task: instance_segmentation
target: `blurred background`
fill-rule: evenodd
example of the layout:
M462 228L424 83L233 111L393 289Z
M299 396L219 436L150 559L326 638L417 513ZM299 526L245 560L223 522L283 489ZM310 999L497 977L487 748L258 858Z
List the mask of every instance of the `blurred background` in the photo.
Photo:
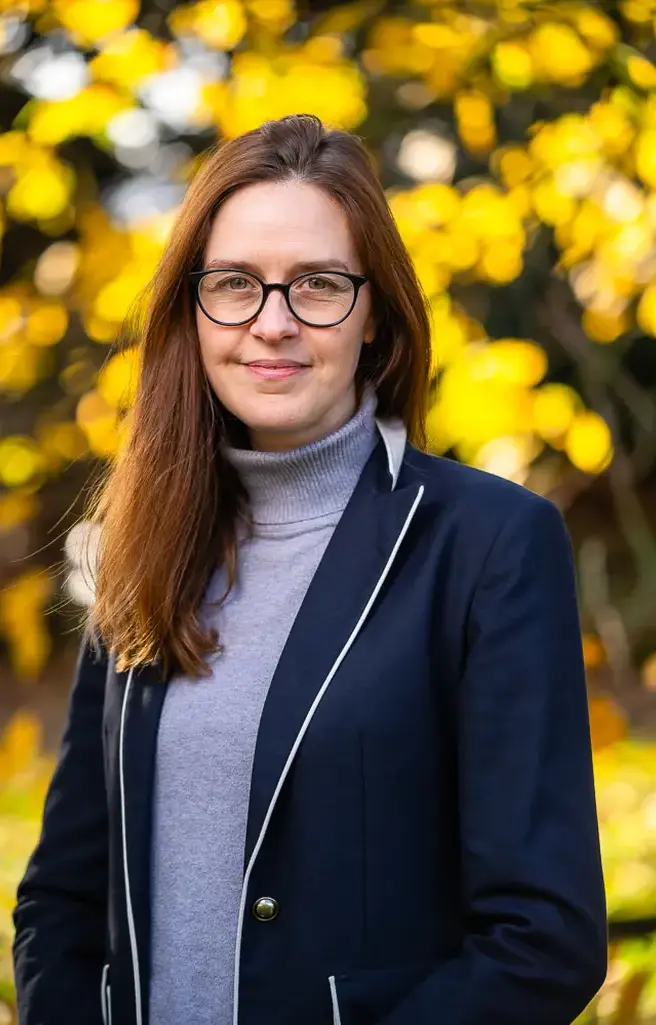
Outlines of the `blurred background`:
M611 966L604 989L580 1021L625 1025L656 1021L656 4L650 0L434 0L340 3L281 0L0 0L0 935L0 1025L14 1021L10 914L19 877L38 834L43 799L61 730L77 647L79 615L89 596L76 564L86 490L98 469L118 451L133 392L135 360L112 346L127 308L153 273L187 184L209 146L282 114L307 111L360 134L374 152L389 201L433 308L433 371L429 449L517 481L557 502L567 518L576 556L611 932Z

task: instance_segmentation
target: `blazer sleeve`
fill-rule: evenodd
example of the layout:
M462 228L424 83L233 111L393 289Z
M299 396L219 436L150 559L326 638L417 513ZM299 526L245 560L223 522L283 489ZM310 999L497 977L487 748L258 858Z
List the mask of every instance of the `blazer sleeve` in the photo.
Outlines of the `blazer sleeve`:
M102 720L107 659L94 653L85 633L80 649L59 758L45 801L41 835L18 888L14 915L15 935L13 951L20 1025L67 1025L71 1021L92 1025L101 1025L100 987L106 937L108 870L108 820L102 749Z
M468 932L459 952L409 992L380 1025L485 1025L570 1025L600 988L607 970L607 922L595 802L587 700L571 544L561 514L551 502L528 493L498 533L482 569L470 610L468 655L458 695L459 799L463 909Z

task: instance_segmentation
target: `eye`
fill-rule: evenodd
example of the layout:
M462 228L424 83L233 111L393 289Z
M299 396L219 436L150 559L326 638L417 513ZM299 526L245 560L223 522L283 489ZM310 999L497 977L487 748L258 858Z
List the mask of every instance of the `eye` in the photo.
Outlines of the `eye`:
M312 275L302 280L299 284L301 288L305 288L310 291L319 292L334 291L338 286L337 282L329 277L321 275Z
M216 293L227 293L244 292L252 289L257 286L249 277L239 274L231 274L219 271L206 275L203 280L203 287L205 291Z
M217 283L222 289L229 291L242 291L246 290L254 284L248 279L241 275L233 275L225 277Z

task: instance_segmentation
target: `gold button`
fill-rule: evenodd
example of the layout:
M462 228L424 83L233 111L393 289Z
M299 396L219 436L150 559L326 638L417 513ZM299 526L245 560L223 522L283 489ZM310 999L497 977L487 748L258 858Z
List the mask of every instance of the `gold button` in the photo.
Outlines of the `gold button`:
M269 897L258 898L253 904L252 911L255 918L261 921L269 921L274 919L278 916L279 910L279 905L276 899Z

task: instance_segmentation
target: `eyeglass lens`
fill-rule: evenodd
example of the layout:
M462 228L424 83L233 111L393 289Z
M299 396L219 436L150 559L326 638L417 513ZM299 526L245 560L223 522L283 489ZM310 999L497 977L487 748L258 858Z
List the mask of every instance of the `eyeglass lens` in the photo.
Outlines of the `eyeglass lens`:
M203 276L200 281L199 298L203 310L213 319L227 325L243 322L255 315L261 305L263 293L262 285L257 279L246 273L217 270ZM294 313L301 319L316 326L329 325L341 319L350 311L354 298L354 284L346 277L338 273L309 274L295 281L289 292L290 305Z

